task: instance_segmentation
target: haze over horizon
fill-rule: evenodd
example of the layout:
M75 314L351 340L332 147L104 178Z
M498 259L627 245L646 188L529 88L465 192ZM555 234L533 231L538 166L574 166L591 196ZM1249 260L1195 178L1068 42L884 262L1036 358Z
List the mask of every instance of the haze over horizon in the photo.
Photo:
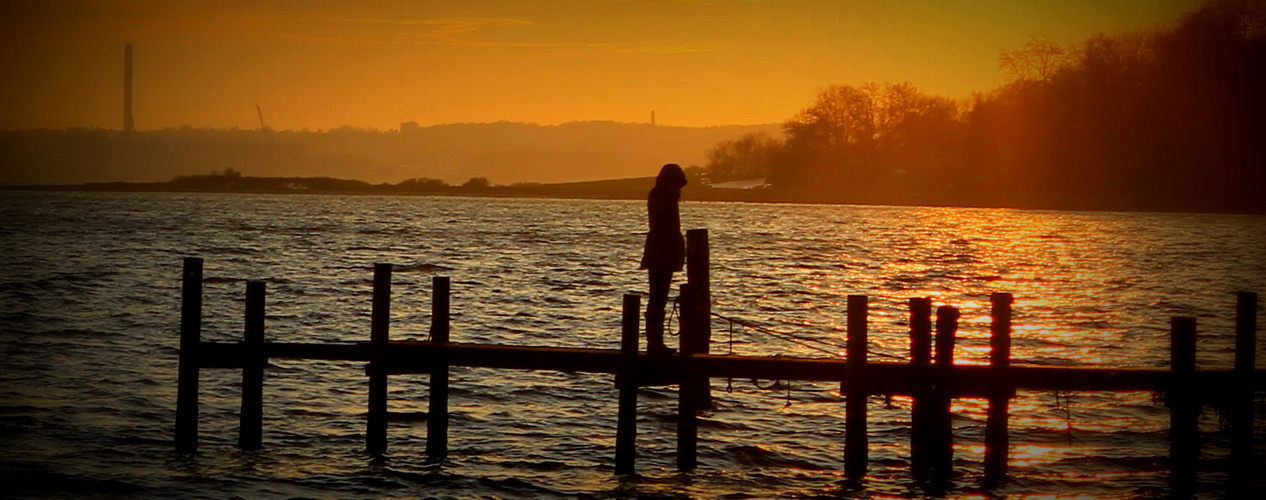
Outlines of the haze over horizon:
M6 88L0 95L0 129L91 127L122 129L123 44L135 46L134 114L138 131L182 126L258 128L257 102L272 129L328 129L344 126L392 129L409 120L425 126L445 123L514 121L549 125L577 121L649 122L653 110L660 125L702 126L783 122L810 101L818 89L834 83L909 81L931 94L960 98L998 87L1006 77L996 66L999 50L1020 48L1032 34L1047 34L1055 43L1070 44L1092 35L1140 29L1168 22L1201 3L1196 0L977 2L959 5L914 2L732 1L475 1L452 4L390 0L342 5L287 2L135 2L105 3L57 0L37 3L7 2L0 6Z

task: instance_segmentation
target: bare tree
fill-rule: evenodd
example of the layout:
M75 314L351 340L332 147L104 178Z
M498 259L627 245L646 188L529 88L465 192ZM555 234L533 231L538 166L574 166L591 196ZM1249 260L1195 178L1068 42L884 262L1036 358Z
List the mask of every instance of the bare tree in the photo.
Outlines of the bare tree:
M1071 55L1069 51L1054 42L1048 34L1037 34L1031 36L1022 49L1012 51L1002 50L999 56L999 68L1009 73L1013 81L1048 83L1053 75L1069 61Z

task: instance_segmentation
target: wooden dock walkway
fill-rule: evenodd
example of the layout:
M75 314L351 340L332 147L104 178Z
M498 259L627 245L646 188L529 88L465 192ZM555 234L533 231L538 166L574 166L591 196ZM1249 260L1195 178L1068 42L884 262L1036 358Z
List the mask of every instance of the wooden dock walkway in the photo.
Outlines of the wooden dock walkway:
M382 358L388 374L430 374L439 365L502 369L543 370L590 373L621 374L622 351L611 349L570 348L460 343L437 343L421 341L394 341L387 344L388 354ZM954 380L951 397L988 397L998 386L1039 391L1164 391L1171 385L1172 371L1157 369L1097 369L1029 366L1013 366L999 369L986 365L953 365L949 372ZM639 351L632 374L649 382L638 385L673 385L687 373L716 378L731 378L794 381L846 382L846 360L781 356L753 356L710 354L683 356L655 356ZM376 360L370 342L322 344L264 342L258 351L243 343L202 343L197 362L202 368L245 368L253 351L269 359L349 361L369 362ZM935 376L933 368L920 369L907 363L876 361L867 364L868 378L862 381L867 392L876 395L916 396ZM1193 382L1203 387L1226 388L1242 381L1234 369L1198 371L1190 376ZM1254 371L1250 385L1266 387L1266 371Z
M476 344L449 341L449 279L433 278L432 322L429 341L389 341L391 264L376 264L369 341L340 343L287 343L264 341L264 282L247 282L245 339L237 343L213 343L201 341L202 259L185 258L175 444L180 452L197 449L198 375L200 368L243 369L240 447L250 449L261 447L263 370L272 359L333 360L365 363L369 383L366 448L377 455L386 451L387 377L402 374L431 374L426 454L435 461L446 457L448 446L448 374L453 366L517 370L546 370L613 374L618 404L615 461L618 475L635 472L637 388L652 385L678 385L677 464L685 472L697 467L697 412L710 406L709 378L734 378L839 382L845 398L844 473L853 480L864 479L868 466L867 398L875 394L912 396L911 462L915 475L941 481L949 476L953 456L949 401L964 397L987 398L985 472L987 486L1005 478L1008 444L1008 403L1017 390L1064 391L1152 391L1163 394L1171 413L1171 483L1178 494L1192 487L1200 445L1196 422L1203 404L1229 405L1233 436L1231 490L1252 490L1254 394L1266 389L1266 371L1255 369L1257 294L1238 293L1236 356L1233 370L1195 370L1196 319L1177 317L1171 320L1171 365L1169 370L1035 367L1010 364L1011 295L993 294L990 366L953 365L952 355L958 323L958 309L946 306L933 311L930 299L910 299L911 351L908 362L868 360L867 347L867 296L849 296L845 359L710 354L711 299L706 230L688 231L687 282L681 288L681 348L675 355L652 355L639 350L640 295L624 295L620 350Z

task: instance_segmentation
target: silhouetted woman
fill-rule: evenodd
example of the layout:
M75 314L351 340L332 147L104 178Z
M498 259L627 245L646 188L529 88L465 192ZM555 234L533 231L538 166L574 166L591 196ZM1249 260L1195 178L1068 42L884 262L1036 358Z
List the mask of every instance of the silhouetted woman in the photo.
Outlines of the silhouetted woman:
M640 268L648 270L650 296L646 313L646 332L649 352L654 353L670 352L664 343L665 311L673 273L682 270L685 258L685 243L680 227L678 204L681 190L688 182L681 167L676 164L665 164L656 178L656 185L649 191L647 203L649 231L646 240Z

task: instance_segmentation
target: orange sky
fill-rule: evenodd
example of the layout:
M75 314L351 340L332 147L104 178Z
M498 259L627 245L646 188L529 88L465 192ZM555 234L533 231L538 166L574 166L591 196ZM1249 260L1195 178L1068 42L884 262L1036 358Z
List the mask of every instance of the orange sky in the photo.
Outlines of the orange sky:
M0 129L85 127L122 128L122 45L135 44L135 119L138 130L182 125L257 128L256 102L262 107L268 126L279 129L321 129L347 125L388 129L410 120L424 124L509 120L550 124L581 120L648 121L653 109L660 124L695 126L781 122L810 103L817 88L838 83L909 81L927 92L958 97L998 86L1004 77L995 64L999 50L1019 48L1033 33L1048 33L1056 42L1071 43L1096 33L1137 29L1172 20L1201 3L1196 0L965 0L961 1L859 0L652 0L274 1L118 1L0 2L0 58L4 89L0 94Z

